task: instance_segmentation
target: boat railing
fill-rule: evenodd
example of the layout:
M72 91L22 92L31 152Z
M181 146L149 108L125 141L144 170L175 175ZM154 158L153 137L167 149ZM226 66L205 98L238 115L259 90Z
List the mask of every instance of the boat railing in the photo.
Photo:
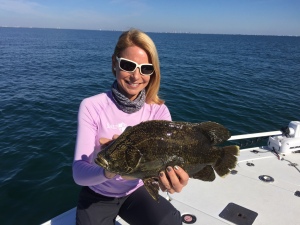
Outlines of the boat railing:
M280 131L272 131L270 132L266 132L256 133L240 135L234 135L229 139L228 140L228 141L237 140L245 139L256 138L271 136L282 135L282 132Z

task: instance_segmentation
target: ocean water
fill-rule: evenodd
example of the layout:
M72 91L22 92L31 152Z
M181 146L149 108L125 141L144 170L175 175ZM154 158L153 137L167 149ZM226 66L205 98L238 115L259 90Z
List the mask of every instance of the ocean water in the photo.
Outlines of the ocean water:
M76 136L77 113L80 102L83 98L108 90L114 79L110 70L112 52L121 32L76 30L5 28L0 28L0 150L1 157L0 184L0 224L39 224L75 206L80 187L75 184L72 178L71 167ZM175 121L201 122L209 120L221 123L230 129L233 135L277 130L294 120L300 120L300 37L270 36L221 35L149 33L156 44L160 58L162 77L160 95L166 102Z

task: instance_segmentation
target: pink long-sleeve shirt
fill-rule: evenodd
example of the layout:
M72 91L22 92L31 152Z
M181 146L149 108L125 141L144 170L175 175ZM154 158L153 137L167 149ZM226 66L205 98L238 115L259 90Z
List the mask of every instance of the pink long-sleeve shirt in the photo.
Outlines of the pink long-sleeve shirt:
M131 193L144 184L141 179L127 180L118 175L111 179L106 178L104 175L104 169L94 163L94 160L100 150L101 146L99 142L99 138L106 138L111 139L115 133L119 135L124 131L127 126L133 126L143 121L154 120L171 120L171 115L166 105L150 104L146 104L138 111L132 114L128 114L118 109L112 99L112 94L110 90L109 92L96 95L85 99L81 102L78 115L78 127L76 145L73 166L73 177L76 183L82 186L88 186L94 191L100 194L111 197L122 197Z

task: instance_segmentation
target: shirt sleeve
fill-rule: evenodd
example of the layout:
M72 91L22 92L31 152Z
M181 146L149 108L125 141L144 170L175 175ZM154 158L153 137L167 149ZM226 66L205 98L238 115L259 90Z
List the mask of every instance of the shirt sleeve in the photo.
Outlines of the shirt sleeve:
M94 151L96 147L95 138L97 131L97 124L95 119L99 113L88 99L85 99L81 102L78 114L78 124L76 145L75 150L74 159L72 167L73 173L73 178L75 182L79 185L86 186L90 186L98 184L103 182L108 179L104 176L104 169L93 162L93 158Z

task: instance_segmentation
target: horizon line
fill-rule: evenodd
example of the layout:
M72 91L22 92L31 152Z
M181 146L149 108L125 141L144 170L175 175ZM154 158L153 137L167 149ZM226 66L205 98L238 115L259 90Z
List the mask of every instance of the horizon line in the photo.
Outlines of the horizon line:
M141 29L139 29L146 33L157 33L176 34L193 34L212 35L232 35L251 36L278 36L283 37L281 36L292 37L300 37L300 35L293 35L281 34L283 35L277 34L252 34L232 33L207 33L182 31L145 31ZM47 27L43 27L23 26L8 26L0 25L0 28L16 28L35 29L47 29L66 30L72 30L99 31L119 32L127 31L126 30L110 29L91 29L77 28L73 28Z

